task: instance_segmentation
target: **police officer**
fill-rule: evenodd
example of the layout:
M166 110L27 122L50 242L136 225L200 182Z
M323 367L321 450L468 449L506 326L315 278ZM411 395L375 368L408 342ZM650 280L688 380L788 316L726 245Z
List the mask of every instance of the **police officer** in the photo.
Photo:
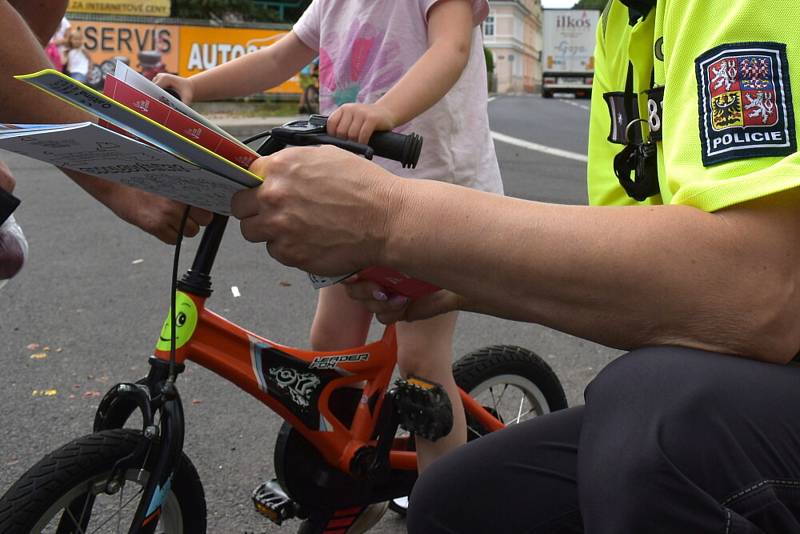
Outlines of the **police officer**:
M598 28L588 167L590 207L559 206L498 197L443 184L402 181L361 160L333 149L292 149L259 161L255 168L269 178L260 189L238 194L232 207L248 240L269 242L268 252L280 261L320 274L352 272L371 264L384 264L448 289L416 302L380 300L371 283L356 282L349 288L385 321L422 318L456 308L539 323L629 352L606 367L587 388L585 405L544 416L477 440L445 456L424 473L412 494L408 525L410 533L567 532L618 533L800 533L800 368L785 365L800 351L800 246L800 192L800 156L797 152L795 110L800 92L791 83L800 78L800 42L793 31L800 12L796 0L611 0Z

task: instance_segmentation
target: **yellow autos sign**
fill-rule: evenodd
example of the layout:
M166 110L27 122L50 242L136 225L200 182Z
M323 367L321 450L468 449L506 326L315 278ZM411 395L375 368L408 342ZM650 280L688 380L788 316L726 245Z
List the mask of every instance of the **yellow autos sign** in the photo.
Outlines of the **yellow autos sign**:
M69 4L68 11L80 13L150 16L165 17L169 17L171 9L171 0L70 0Z
M207 70L224 63L273 44L286 34L286 31L248 28L221 28L190 26L180 26L180 33L179 61L178 70L179 75L186 77ZM301 92L296 74L292 79L270 91L278 93L297 93Z

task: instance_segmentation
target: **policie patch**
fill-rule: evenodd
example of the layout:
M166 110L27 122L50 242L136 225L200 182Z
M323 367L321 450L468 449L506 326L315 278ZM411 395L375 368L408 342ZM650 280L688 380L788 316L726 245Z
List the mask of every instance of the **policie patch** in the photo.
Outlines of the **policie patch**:
M793 107L785 44L766 42L760 43L751 42L722 45L708 51L696 59L696 72L699 88L699 113L703 163L706 167L728 161L746 158L789 155L797 150Z

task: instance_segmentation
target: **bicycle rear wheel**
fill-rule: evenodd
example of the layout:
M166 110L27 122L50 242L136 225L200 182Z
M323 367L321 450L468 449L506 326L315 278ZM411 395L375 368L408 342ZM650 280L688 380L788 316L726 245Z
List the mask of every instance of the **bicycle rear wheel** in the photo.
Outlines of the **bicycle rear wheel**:
M459 387L465 391L507 426L562 409L567 407L566 395L558 378L547 363L535 353L522 347L506 345L495 345L471 352L457 361L453 368L454 378ZM467 414L468 440L473 440L487 433L476 421Z
M148 462L157 457L154 450L148 455L146 448L137 446L145 439L138 430L119 429L95 433L75 440L44 457L18 480L0 500L0 532L5 534L54 533L126 533L139 502L139 496L149 475ZM156 532L164 534L202 534L206 532L206 507L203 489L196 470L188 457L184 455L174 476L170 492L165 499ZM137 450L141 451L134 464L142 468L127 471L113 495L106 492L106 483L116 462Z
M519 423L567 407L566 396L558 378L547 363L535 353L522 347L506 345L494 345L474 351L460 358L452 367L456 384L507 426ZM467 437L470 442L490 432L467 413ZM408 506L408 497L393 499L389 509L404 516Z

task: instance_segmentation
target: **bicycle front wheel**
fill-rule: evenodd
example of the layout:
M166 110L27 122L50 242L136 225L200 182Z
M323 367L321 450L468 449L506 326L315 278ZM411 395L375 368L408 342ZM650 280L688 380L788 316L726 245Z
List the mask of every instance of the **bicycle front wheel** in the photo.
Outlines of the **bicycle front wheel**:
M118 429L95 433L75 440L44 457L18 480L0 500L0 532L5 534L117 533L126 533L139 503L139 498L149 475L148 461L153 459L156 451L147 452L147 448L137 446L145 439L138 430ZM156 532L162 534L202 534L206 532L206 507L203 489L196 470L188 457L184 455L174 476L170 492L165 499ZM141 451L133 464L142 468L127 471L110 494L106 483L116 462L137 450Z

